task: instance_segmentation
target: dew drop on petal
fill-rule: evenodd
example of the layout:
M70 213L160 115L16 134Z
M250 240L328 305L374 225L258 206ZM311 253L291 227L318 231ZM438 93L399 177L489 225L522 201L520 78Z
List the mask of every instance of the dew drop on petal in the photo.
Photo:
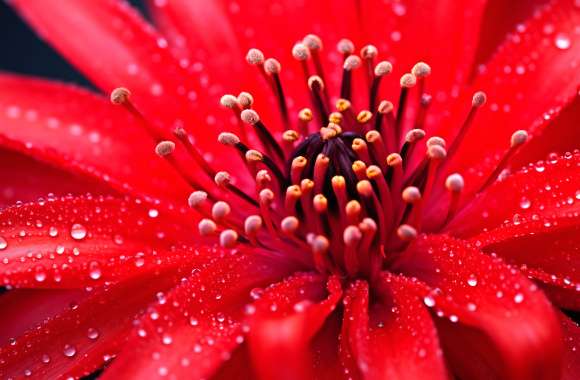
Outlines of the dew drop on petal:
M526 197L522 197L520 201L520 208L526 210L524 209L529 209L531 205L531 201Z
M81 240L85 238L87 234L87 229L82 225L77 223L72 225L71 232L71 237L76 240Z
M472 275L468 278L467 283L469 286L474 287L477 285L478 281L476 277Z
M149 217L151 218L155 218L159 215L159 211L156 209L149 209L148 214Z
M99 336L99 331L94 328L89 328L87 332L87 337L92 340L96 340Z
M41 358L42 363L46 364L50 362L50 360L51 360L49 355L47 354L43 354Z
M514 297L514 302L518 304L523 302L524 298L524 295L521 293L517 293Z
M89 264L89 277L94 280L98 280L101 277L102 273L98 263L94 261Z
M435 301L433 297L429 295L427 297L426 295L423 299L424 304L428 307L432 307L435 306Z
M571 40L569 36L567 34L563 33L559 33L555 36L554 41L555 45L558 49L563 50L567 50L571 45Z
M7 248L8 244L6 240L2 237L0 237L0 250L3 250Z
M63 352L66 357L72 357L76 355L76 348L73 346L68 344L64 346L64 348Z

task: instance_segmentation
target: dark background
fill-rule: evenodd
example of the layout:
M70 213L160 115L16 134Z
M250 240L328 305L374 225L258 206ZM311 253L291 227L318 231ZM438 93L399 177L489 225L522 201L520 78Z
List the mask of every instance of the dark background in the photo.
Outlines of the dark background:
M59 79L83 85L90 86L80 73L76 70L62 58L48 45L38 38L34 32L24 22L8 5L4 0L0 0L0 71L16 72L51 78ZM132 4L144 10L140 0L131 0ZM51 0L47 0L48 7Z

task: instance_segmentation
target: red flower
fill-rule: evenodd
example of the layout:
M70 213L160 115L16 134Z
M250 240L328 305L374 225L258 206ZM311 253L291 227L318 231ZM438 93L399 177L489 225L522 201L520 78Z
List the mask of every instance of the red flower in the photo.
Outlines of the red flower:
M100 195L54 196L6 208L0 214L0 279L9 291L0 297L0 377L76 378L104 368L103 378L245 378L550 379L580 377L579 327L559 309L580 310L580 217L580 162L579 143L580 11L577 0L556 0L534 11L530 1L516 9L499 1L316 1L151 1L154 29L126 4L118 1L64 0L54 2L15 0L10 2L39 32L114 101L75 87L0 73L0 125L5 163L4 196L27 200L47 192ZM507 29L531 15L492 53ZM248 91L221 97L225 91Z

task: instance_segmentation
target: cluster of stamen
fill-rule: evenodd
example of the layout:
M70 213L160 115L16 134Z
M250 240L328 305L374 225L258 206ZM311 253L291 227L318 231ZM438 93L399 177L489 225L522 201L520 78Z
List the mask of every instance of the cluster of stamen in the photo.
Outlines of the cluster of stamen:
M466 119L450 145L439 136L426 137L424 125L431 100L426 84L432 69L421 61L399 78L400 92L396 108L391 101L379 98L381 83L394 69L389 61L376 61L379 53L376 47L367 44L357 56L353 43L345 38L338 43L338 52L343 55L342 77L339 97L333 101L325 85L326 77L321 60L322 42L316 35L308 35L292 48L292 55L301 67L312 105L291 116L280 74L283 67L275 58L266 58L260 50L250 49L246 57L247 62L255 67L271 90L279 109L280 120L267 122L281 125L282 129L268 127L253 108L254 98L247 92L221 97L221 104L232 111L239 123L237 133L225 132L218 135L219 142L236 150L255 183L253 194L236 186L236 182L229 172L215 170L182 127L174 130L174 136L198 167L214 182L210 185L189 174L185 164L174 157L176 143L161 136L131 102L129 90L118 88L111 95L112 102L123 106L138 119L157 142L155 152L166 160L194 187L187 204L203 216L198 224L200 235L215 236L222 247L231 248L243 243L275 255L283 255L325 273L337 273L344 276L374 278L393 256L400 254L420 232L443 229L461 209L464 178L458 173L448 174L447 167L473 122L478 109L486 104L486 95L480 91L474 94ZM490 185L507 165L510 158L527 137L525 130L513 133L510 147L479 191ZM448 209L425 227L426 211L433 202L445 202ZM364 93L353 93L353 71L361 69L367 74L367 86ZM369 107L355 112L354 101ZM256 141L252 147L248 141Z

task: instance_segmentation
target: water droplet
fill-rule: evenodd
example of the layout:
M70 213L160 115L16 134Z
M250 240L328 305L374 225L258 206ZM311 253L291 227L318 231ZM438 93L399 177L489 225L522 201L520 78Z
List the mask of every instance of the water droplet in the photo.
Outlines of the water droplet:
M7 248L8 244L6 240L2 237L0 237L0 250L3 250Z
M522 197L520 201L520 208L524 209L529 209L531 205L531 201L527 198L526 197Z
M162 338L162 340L163 344L168 345L170 345L173 341L171 336L166 334L164 334Z
M64 346L64 348L63 352L66 357L72 357L76 355L76 348L73 346L68 344Z
M47 276L46 273L45 269L42 267L40 266L36 268L35 279L38 282L43 282L45 281Z
M433 297L429 295L427 297L426 295L423 299L424 304L428 307L432 307L435 306L435 301Z
M517 293L514 297L514 302L518 304L523 302L524 298L524 295L521 293Z
M118 235L115 235L113 239L115 243L115 244L120 245L122 245L124 241L123 237L122 236L117 234Z
M72 225L71 232L71 237L76 240L81 240L85 238L87 234L87 230L86 229L83 225L77 223Z
M58 230L55 226L49 228L49 236L54 237L56 237L58 234Z
M98 280L101 277L102 273L98 262L97 262L94 261L89 264L89 274L90 278L94 280Z
M89 328L87 332L87 337L92 340L96 340L99 336L99 331L93 328Z
M467 283L470 286L475 287L477 285L478 281L476 277L472 275L468 278Z
M151 218L155 218L159 215L159 211L155 209L150 209L148 212L148 216Z
M569 36L567 34L563 33L558 33L555 37L554 41L555 45L558 49L565 50L571 47L571 40Z
M50 362L50 360L51 360L49 355L47 354L43 354L41 358L42 363L46 364Z
M198 319L194 317L191 317L189 321L190 325L193 326L197 326L199 323Z

